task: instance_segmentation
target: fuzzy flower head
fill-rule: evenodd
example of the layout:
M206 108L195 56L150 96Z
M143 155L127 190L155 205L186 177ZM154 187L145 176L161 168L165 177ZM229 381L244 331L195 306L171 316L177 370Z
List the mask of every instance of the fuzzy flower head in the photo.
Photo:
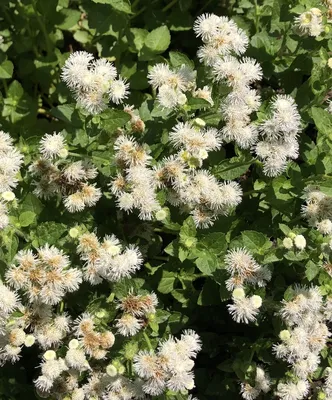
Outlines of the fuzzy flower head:
M122 103L128 97L128 85L120 76L117 80L117 72L114 66L108 60L104 59L94 60L93 55L83 51L72 53L65 63L62 69L61 78L73 92L78 104L89 113L93 114L97 114L103 111L107 108L108 101L110 100L116 104Z
M23 290L31 303L35 302L39 302L43 304L54 305L60 302L66 292L72 292L77 290L82 280L80 271L74 268L69 268L69 258L60 250L53 246L46 245L39 248L36 255L30 250L22 250L16 255L15 260L17 265L13 265L6 271L6 278L9 284L14 288Z
M64 138L62 134L60 133L55 133L55 132L52 134L45 134L41 140L40 145L40 152L43 156L44 158L48 159L52 159L60 156L61 152L65 147L66 143Z

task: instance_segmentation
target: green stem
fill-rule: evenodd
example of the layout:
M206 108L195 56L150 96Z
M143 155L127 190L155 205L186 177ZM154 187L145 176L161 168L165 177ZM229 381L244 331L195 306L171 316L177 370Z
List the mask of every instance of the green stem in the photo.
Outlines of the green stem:
M149 350L154 351L154 350L151 343L149 338L146 333L146 331L143 331L143 335L147 345L148 345Z
M259 8L257 0L254 0L255 8L255 24L256 34L259 30L259 14L258 12Z
M3 79L3 84L6 97L7 97L8 87L7 83L5 79Z
M206 1L206 2L202 8L198 11L197 15L198 15L202 14L204 10L208 7L213 0L210 0Z
M135 0L132 5L131 8L134 9L138 4L140 0Z
M162 12L164 12L171 8L172 7L176 4L178 0L172 0L170 3L165 6L162 10Z
M81 158L83 155L75 153L69 152L68 151L68 155L78 158Z
M32 4L35 14L36 18L44 37L46 46L47 54L50 55L52 50L52 46L50 41L49 38L44 22L40 16L37 10L36 6L36 2L34 1Z
M64 303L65 302L61 301L60 306L60 311L59 309L61 315L62 312L63 314L64 308Z

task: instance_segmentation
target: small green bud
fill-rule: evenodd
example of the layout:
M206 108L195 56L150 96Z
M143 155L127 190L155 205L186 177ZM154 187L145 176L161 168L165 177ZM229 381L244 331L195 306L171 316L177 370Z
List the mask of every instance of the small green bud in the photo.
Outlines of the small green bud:
M74 227L75 228L71 228L69 231L69 236L72 238L77 238L79 234L79 230L78 229Z
M206 126L206 124L204 120L200 118L195 118L193 122L195 125L201 128Z
M243 299L245 296L245 292L243 288L237 288L235 289L234 289L232 293L232 297L235 299Z
M100 319L101 319L107 316L107 311L105 309L101 309L95 313L95 316Z
M106 367L106 372L110 377L114 377L116 376L118 372L116 367L114 365L110 364Z
M287 330L282 330L279 334L279 338L283 341L289 340L291 336L289 331Z
M67 158L68 154L68 150L64 148L60 150L59 153L59 157L63 159Z
M167 211L164 209L160 209L162 210L157 211L155 215L155 216L157 220L157 221L161 221L167 218Z

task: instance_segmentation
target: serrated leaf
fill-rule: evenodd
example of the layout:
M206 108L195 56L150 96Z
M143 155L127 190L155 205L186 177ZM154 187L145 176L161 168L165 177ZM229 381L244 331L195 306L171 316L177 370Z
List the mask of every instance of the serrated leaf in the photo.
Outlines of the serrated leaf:
M114 9L124 13L129 14L131 13L131 6L129 1L127 0L92 0L94 3L105 4L111 5Z
M21 213L19 217L19 222L22 227L26 227L30 225L35 221L36 215L33 211L26 211L22 213Z
M168 47L169 47L171 38L170 33L167 27L166 26L162 26L155 29L149 33L148 34L145 39L145 46L152 52L156 54L164 52Z
M13 73L13 63L9 60L5 60L0 66L0 79L9 79L12 77Z
M174 272L163 270L162 272L162 276L160 282L159 282L157 290L161 293L165 294L169 293L173 290L175 281L176 279Z
M170 51L169 54L170 62L173 67L178 68L182 66L182 65L186 65L188 67L192 69L194 69L194 62L188 58L188 56L180 52L176 51Z
M262 254L266 251L272 246L272 242L263 234L259 232L253 231L245 231L241 233L241 234L244 246L249 250L255 253Z
M116 129L124 126L130 119L130 115L127 113L121 110L108 110L101 115L100 127L106 131L110 133L113 133Z
M319 266L312 261L310 260L306 263L306 267L305 274L309 282L313 280L316 277L320 270Z

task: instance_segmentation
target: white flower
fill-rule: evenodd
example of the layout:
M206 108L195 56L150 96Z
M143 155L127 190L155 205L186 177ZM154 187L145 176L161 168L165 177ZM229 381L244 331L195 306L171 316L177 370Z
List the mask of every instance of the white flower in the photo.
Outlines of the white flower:
M112 102L116 104L122 103L128 96L129 92L129 85L124 79L120 77L118 80L114 80L111 84L109 91L109 96Z
M283 243L282 241L284 247L289 250L290 249L293 247L293 240L289 237L287 237L283 239Z
M133 316L129 314L125 314L119 319L117 319L116 326L118 330L119 333L124 336L132 336L136 334L142 327L143 326L142 321Z
M256 316L257 316L259 312L258 308L259 303L252 300L252 298L245 297L238 299L233 299L234 303L227 306L229 312L232 316L234 320L238 323L242 322L247 324L256 320Z
M304 250L306 246L306 240L303 235L296 235L296 237L294 239L294 244L296 248L300 250Z
M40 149L39 147L40 152L44 157L48 159L52 159L60 155L61 149L62 151L65 147L66 143L64 138L62 134L60 133L55 133L51 134L45 134L42 138L40 142Z
M325 219L317 223L317 227L318 231L325 235L328 235L332 233L332 221L329 219Z

